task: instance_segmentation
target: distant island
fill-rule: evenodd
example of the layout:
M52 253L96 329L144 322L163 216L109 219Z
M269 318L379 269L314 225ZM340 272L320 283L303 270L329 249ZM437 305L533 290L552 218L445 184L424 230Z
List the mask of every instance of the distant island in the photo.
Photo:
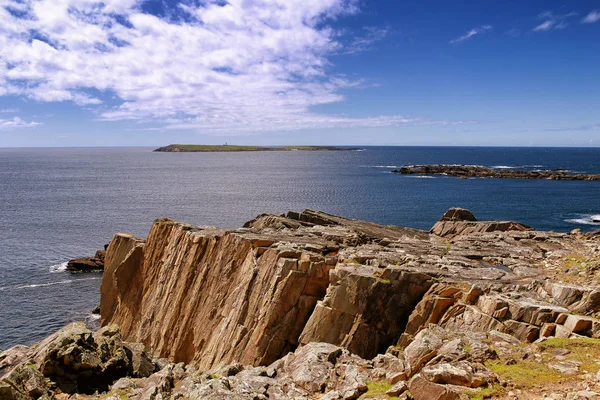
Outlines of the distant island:
M261 151L350 151L363 150L359 148L352 148L329 146L294 146L272 147L255 146L233 145L205 145L183 144L173 144L155 149L154 152L238 152Z
M390 172L405 175L441 175L452 176L462 178L478 177L483 178L501 178L524 179L570 180L583 180L596 181L600 180L600 174L570 173L566 170L561 169L555 170L516 170L498 169L479 166L457 165L412 165L404 166Z

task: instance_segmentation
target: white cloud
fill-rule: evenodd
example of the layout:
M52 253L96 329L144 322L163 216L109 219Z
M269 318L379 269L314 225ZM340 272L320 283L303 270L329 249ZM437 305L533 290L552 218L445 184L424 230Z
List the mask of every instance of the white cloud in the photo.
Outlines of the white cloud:
M570 12L566 14L555 14L551 11L545 11L538 15L538 18L545 21L532 28L534 32L548 31L554 29L563 29L568 28L569 24L568 20L579 15L577 12Z
M164 17L143 13L139 0L0 0L0 95L17 95L44 102L69 101L96 109L104 120L131 120L164 124L169 127L188 127L208 132L272 131L309 128L358 126L394 126L414 123L414 119L391 115L374 118L357 118L319 114L311 110L315 106L343 101L342 90L357 86L357 82L331 75L330 55L344 52L343 46L328 21L358 12L356 0L205 0L174 5ZM355 48L364 48L384 36L387 31L368 30L362 41L354 42Z
M600 21L600 10L593 10L595 11L591 11L587 16L582 19L582 23L595 23L599 21Z
M466 40L469 39L474 36L482 33L491 29L493 27L489 25L485 25L478 28L475 28L471 30L464 35L458 38L451 40L450 43L453 44L461 42Z
M552 20L548 20L538 25L534 28L533 27L533 31L546 31L551 29L555 26L556 22Z
M0 130L10 130L20 128L29 128L41 125L41 123L35 122L27 122L18 117L15 117L11 119L0 119Z

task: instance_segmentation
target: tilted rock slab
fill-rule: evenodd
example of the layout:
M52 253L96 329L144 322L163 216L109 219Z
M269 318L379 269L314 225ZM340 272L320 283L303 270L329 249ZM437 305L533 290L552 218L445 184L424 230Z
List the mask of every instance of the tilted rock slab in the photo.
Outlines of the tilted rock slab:
M228 364L234 361L252 365L267 364L296 348L298 338L318 300L323 297L329 282L329 271L332 267L322 255L300 248L283 245L271 248L272 240L209 228L201 229L163 219L155 222L145 243L128 235L117 234L109 245L101 291L101 306L102 324L118 322L127 341L141 342L161 356L188 363L192 362L202 368Z

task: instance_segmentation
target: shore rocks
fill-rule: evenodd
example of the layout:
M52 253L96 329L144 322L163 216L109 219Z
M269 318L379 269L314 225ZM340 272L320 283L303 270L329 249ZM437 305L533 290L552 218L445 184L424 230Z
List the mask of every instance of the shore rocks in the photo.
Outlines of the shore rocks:
M594 364L576 364L586 360L575 346L565 353L552 353L553 346L569 347L566 341L575 340L578 346L595 346L600 333L600 291L587 280L600 280L600 236L593 234L537 232L521 224L479 221L466 209L451 209L442 217L440 230L424 231L352 220L312 210L278 215L261 215L235 231L193 226L164 219L155 221L146 240L116 233L107 249L101 291L100 313L103 328L94 334L80 324L71 325L33 347L16 347L0 354L0 398L30 399L38 395L59 397L71 393L91 394L92 398L178 399L275 399L308 398L332 399L383 398L396 395L418 399L457 399L467 391L493 390L504 367L531 361L571 379L578 379L579 371L595 371Z
M71 272L87 272L100 271L104 269L104 264L105 260L106 252L108 245L106 245L104 250L98 250L93 257L80 258L71 260L67 262L67 270Z
M413 165L409 166L404 166L399 169L393 170L391 172L406 175L440 175L453 176L463 178L471 177L490 178L530 179L567 180L585 180L596 181L600 180L600 174L593 174L571 173L564 170L554 170L550 171L546 170L527 170L505 169L497 169L480 166L452 165Z

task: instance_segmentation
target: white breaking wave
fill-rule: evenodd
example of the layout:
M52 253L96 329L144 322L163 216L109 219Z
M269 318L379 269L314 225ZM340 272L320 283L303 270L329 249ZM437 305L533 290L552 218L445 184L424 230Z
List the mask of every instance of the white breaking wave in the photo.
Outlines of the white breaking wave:
M493 166L490 168L499 169L515 169L518 167L510 166L499 165L497 166Z
M58 264L54 265L53 265L49 267L49 272L51 273L55 273L65 271L67 268L67 262L66 262Z
M410 175L412 176L408 176L409 178L416 179L436 179L436 177L429 175Z
M564 221L576 224L593 225L600 225L600 214L593 214L589 215L582 215L578 218L567 219Z
M92 278L76 279L53 282L33 284L22 285L12 286L0 287L0 290L13 289L24 289L51 286L65 284L81 281L98 280L102 278L96 277Z
M372 167L376 168L400 168L399 166L393 165L376 165Z

